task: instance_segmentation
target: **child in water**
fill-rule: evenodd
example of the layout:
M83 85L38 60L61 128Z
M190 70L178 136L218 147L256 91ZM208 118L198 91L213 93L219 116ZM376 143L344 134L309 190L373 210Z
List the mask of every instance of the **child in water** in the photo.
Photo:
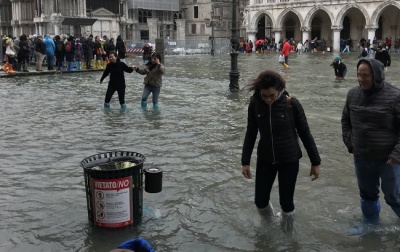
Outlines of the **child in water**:
M345 76L347 72L347 68L346 66L341 60L339 56L337 56L333 59L335 60L329 65L333 67L335 72L336 80L345 80Z

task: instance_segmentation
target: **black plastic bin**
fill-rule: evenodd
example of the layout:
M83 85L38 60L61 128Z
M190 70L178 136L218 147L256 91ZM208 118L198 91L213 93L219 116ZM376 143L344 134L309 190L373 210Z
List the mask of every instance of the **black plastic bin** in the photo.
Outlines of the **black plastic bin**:
M90 222L100 227L113 228L121 227L129 225L136 225L141 223L143 212L143 165L145 158L143 155L135 152L119 151L101 153L87 157L81 161L81 165L84 171L85 187L87 202L88 215Z

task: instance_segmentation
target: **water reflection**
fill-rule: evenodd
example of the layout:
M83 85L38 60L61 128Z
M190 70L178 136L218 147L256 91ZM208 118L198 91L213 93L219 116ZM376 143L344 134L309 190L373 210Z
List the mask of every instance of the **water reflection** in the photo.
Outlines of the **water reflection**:
M167 56L167 71L160 97L160 110L141 110L140 105L143 77L136 74L126 74L127 86L126 98L128 109L121 112L116 95L112 98L111 111L105 112L102 107L106 86L98 84L101 73L75 74L6 79L1 79L0 92L0 114L2 130L0 134L1 183L0 210L2 217L0 224L0 251L107 251L125 240L140 236L145 238L159 251L369 251L400 249L399 221L390 208L382 204L381 225L362 236L348 236L348 229L361 221L358 192L351 156L347 153L341 139L340 118L347 91L356 84L356 54L346 54L341 57L348 68L347 81L335 81L333 70L329 65L333 59L333 54L314 54L290 55L288 70L277 63L278 55L239 56L240 84L242 89L255 74L267 68L280 72L287 81L287 90L302 102L322 158L321 178L312 184L308 175L309 163L307 156L301 160L295 202L297 209L295 232L290 237L280 232L279 219L264 220L258 215L253 202L255 181L243 179L240 172L240 154L245 130L249 95L246 90L235 93L229 93L230 56ZM108 230L91 226L88 222L82 169L78 165L83 158L106 150L125 150L139 152L146 156L145 165L156 165L164 170L163 192L158 194L144 193L145 214L141 226ZM393 55L392 65L386 79L397 86L400 78L398 55ZM271 194L273 204L278 208L277 185ZM140 59L134 59L129 63L140 64Z

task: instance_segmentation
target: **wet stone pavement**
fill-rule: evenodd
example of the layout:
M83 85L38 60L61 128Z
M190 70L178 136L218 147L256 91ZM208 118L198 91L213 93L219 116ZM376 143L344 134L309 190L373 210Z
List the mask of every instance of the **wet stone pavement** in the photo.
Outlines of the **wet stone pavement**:
M124 241L136 237L146 238L157 251L220 251L398 251L400 247L400 220L382 200L381 222L377 227L369 227L364 235L349 235L349 229L362 221L352 159L341 140L340 116L348 89L357 85L356 72L357 55L353 53L341 55L349 70L345 81L335 81L333 69L329 65L336 54L319 54L290 55L288 70L278 64L278 54L238 56L241 89L262 70L271 69L280 73L286 80L289 93L299 99L305 110L309 124L322 158L320 179L311 183L309 173L310 164L305 152L301 161L295 197L296 212L295 229L291 236L281 232L278 218L267 220L260 217L254 205L254 179L248 180L242 178L240 160L250 94L245 90L235 93L229 92L230 55L166 56L166 71L160 97L160 109L155 111L150 108L143 111L140 107L143 77L136 73L126 74L127 87L126 91L127 111L120 110L116 93L112 99L110 112L102 109L107 80L100 86L101 72L31 76L18 76L0 79L0 159L2 192L0 196L0 251L108 251ZM143 193L144 212L141 225L116 229L99 228L89 223L87 210L83 172L80 163L85 157L111 150L137 151L147 157L143 167L155 166L163 169L163 192L155 194ZM400 88L399 54L392 54L392 64L387 74L387 80ZM278 189L275 183L271 197L272 204L279 210ZM128 64L142 64L140 58L128 59ZM254 152L252 162L253 172L256 156Z

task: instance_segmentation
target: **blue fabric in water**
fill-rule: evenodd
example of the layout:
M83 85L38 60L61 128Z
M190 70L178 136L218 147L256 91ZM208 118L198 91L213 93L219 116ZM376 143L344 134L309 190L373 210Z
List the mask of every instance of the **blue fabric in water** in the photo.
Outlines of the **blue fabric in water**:
M127 249L132 250L136 252L154 252L154 251L150 244L145 240L141 238L139 238L135 239L129 240L123 243L118 246L119 249Z

